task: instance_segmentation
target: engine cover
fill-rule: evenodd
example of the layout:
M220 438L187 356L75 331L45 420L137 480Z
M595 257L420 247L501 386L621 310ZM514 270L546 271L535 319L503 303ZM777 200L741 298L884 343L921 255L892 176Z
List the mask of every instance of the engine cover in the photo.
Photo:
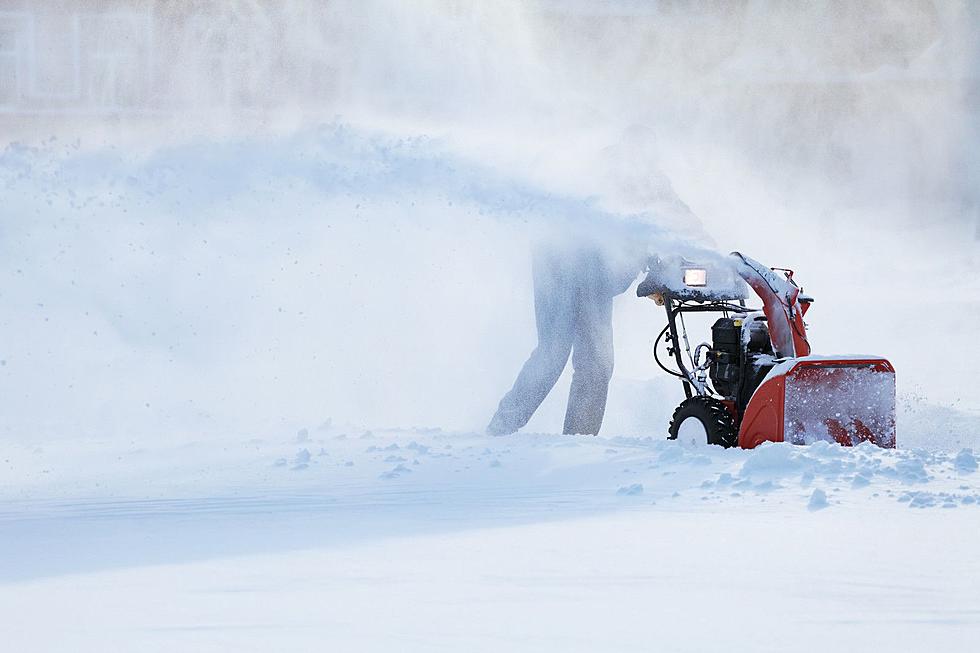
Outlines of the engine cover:
M718 319L712 326L712 345L713 359L709 369L709 373L714 389L727 399L734 399L738 391L743 359L741 330L742 320L734 318L723 318Z

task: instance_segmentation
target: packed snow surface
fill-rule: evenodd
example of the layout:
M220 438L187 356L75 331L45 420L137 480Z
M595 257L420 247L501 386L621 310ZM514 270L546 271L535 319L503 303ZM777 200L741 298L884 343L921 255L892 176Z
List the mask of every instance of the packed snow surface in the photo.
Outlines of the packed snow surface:
M294 650L711 650L722 632L733 650L970 650L980 636L980 529L980 477L972 450L848 448L822 442L807 446L768 444L752 451L688 445L656 438L584 437L532 434L501 438L431 429L369 431L328 425L274 436L187 441L171 446L99 441L5 447L0 522L0 634L9 650L51 651L128 649L145 651Z

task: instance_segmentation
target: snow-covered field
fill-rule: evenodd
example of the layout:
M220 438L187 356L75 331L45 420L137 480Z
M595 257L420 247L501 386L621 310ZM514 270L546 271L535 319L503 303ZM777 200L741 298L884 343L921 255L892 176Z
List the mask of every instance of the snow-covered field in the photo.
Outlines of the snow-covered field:
M617 370L603 436L588 439L533 432L559 424L566 377L524 434L492 439L477 432L533 342L526 250L513 229L527 215L552 219L569 204L445 157L430 141L396 144L333 127L291 138L182 146L146 158L11 147L0 158L4 187L1 387L6 401L0 453L0 638L11 651L444 650L835 650L970 651L980 642L980 476L974 451L980 451L970 350L935 368L919 321L884 319L864 295L894 284L880 269L903 264L865 259L856 295L815 263L805 269L827 298L811 315L823 352L879 346L897 363L900 395L899 449L769 446L753 451L694 448L662 438L680 388L655 374L647 349L662 320L647 301L628 296L617 299ZM950 341L970 342L976 282L966 275L945 285L934 321ZM949 260L972 266L977 254L968 247L916 260L917 268L898 277L910 289L922 288ZM374 424L420 424L442 427L379 429ZM934 401L949 386L961 394L945 404Z
M980 315L976 3L732 3L391 0L191 3L7 2L0 22L0 652L207 651L980 651L980 361L975 344ZM898 448L768 445L748 452L666 441L664 431L682 390L649 357L664 312L630 290L614 300L615 371L600 437L559 436L569 370L522 433L494 439L481 432L535 342L530 244L581 229L599 238L626 228L653 253L743 252L770 265L789 266L816 301L806 318L815 354L883 354L896 367ZM707 337L710 324L691 315L692 347Z
M772 445L746 452L653 439L530 434L501 438L431 429L371 431L326 426L279 437L190 441L171 447L100 441L4 447L0 552L0 631L7 651L103 650L644 650L704 651L725 643L738 650L839 650L968 651L980 640L980 474L972 450Z

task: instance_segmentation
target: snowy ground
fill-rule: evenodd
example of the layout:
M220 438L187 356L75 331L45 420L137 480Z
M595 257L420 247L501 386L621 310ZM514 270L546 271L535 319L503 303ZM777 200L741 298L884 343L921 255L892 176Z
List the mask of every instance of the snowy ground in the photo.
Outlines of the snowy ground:
M0 14L0 513L0 651L711 651L980 651L980 393L976 336L980 305L976 106L975 2L881 3L881 10L842 9L843 3L439 2L6 2ZM630 290L615 300L615 373L601 438L532 433L503 438L477 435L536 342L530 243L585 232L610 240L629 226L628 251L643 240L657 255L739 250L771 265L790 266L816 302L807 316L815 354L884 354L897 369L899 449L769 446L744 452L666 442L661 434L682 390L648 356L665 313ZM567 373L527 427L542 432L562 423ZM347 425L439 425L440 429L352 427ZM692 346L710 334L708 318L692 334Z
M7 183L0 255L0 391L7 409L0 423L0 639L12 651L480 650L697 651L975 650L980 639L980 477L973 451L980 451L980 424L969 348L941 364L921 345L921 321L883 320L872 329L854 329L877 316L870 277L914 295L948 266L974 270L975 253L941 253L924 262L900 251L894 266L915 259L920 267L894 279L865 256L858 307L823 299L813 328L824 352L883 351L899 367L899 449L771 446L752 451L695 448L661 439L681 388L658 374L646 354L663 319L630 294L617 299L617 368L602 438L527 433L500 439L474 434L534 343L527 250L514 244L511 183L443 157L427 141L395 146L336 127L287 139L177 148L135 165L120 157L53 158L45 152L10 147L0 161L0 180ZM973 280L951 282L931 324L951 342L969 342L971 319L953 303L976 296ZM561 423L567 374L531 422L531 431ZM447 429L354 429L341 422L436 423ZM566 205L547 195L535 202L554 219ZM283 424L318 424L325 412L337 420L309 430ZM419 175L449 182L417 185Z
M425 429L369 432L326 426L277 438L192 441L150 449L112 442L53 443L43 448L4 444L0 526L0 634L9 650L53 651L80 650L678 650L843 650L966 651L980 642L980 473L970 450L765 446L752 452L686 445L650 438L577 438L540 434L495 438Z

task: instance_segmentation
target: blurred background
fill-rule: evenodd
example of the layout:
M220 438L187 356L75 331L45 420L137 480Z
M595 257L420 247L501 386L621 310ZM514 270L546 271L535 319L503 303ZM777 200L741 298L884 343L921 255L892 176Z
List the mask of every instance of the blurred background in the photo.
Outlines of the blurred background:
M980 409L975 338L980 317L980 5L967 0L819 1L545 1L476 3L448 1L52 1L0 0L0 358L1 434L28 440L86 435L132 437L290 429L335 423L481 430L534 343L528 239L544 225L561 228L564 206L588 206L599 221L642 210L658 217L665 250L689 240L793 269L816 303L809 316L815 352L885 354L896 364L904 409L950 429ZM661 435L681 390L657 372L648 351L664 317L629 291L616 301L617 366L605 433ZM563 412L565 378L528 428L556 432ZM683 201L691 214L661 210L664 195Z

